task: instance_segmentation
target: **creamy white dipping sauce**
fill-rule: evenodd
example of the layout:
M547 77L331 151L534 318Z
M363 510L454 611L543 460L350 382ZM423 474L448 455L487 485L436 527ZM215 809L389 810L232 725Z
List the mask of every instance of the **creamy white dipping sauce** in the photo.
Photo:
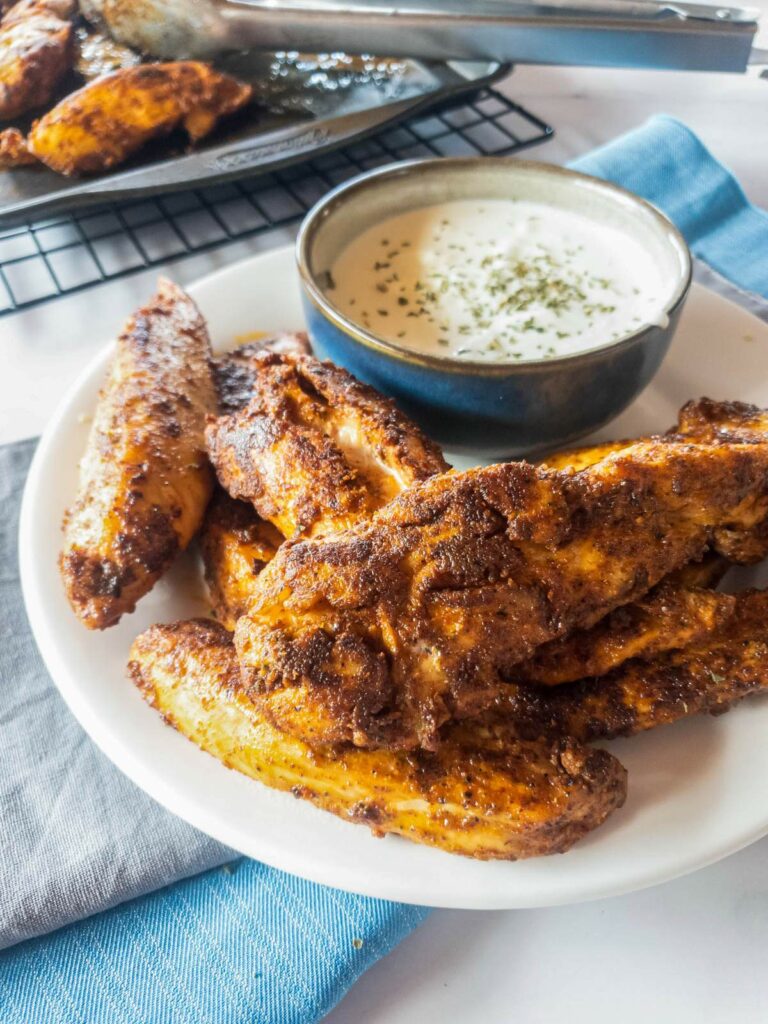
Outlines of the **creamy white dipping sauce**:
M354 239L339 255L328 275L329 298L344 315L384 339L417 352L474 360L505 362L556 357L604 345L648 323L664 323L661 297L667 291L652 257L633 237L567 210L525 200L456 200L407 212L378 223Z

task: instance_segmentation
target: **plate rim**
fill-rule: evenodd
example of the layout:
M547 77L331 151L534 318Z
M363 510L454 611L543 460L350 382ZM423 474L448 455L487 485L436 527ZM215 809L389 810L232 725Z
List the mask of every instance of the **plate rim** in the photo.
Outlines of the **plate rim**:
M92 741L121 772L165 809L241 855L256 859L270 866L320 884L366 896L417 905L455 909L496 910L568 905L627 894L674 880L719 861L768 835L768 811L763 822L729 835L720 843L710 844L705 854L692 853L660 872L650 860L613 883L601 886L596 882L575 892L564 885L543 893L540 882L533 886L530 899L520 898L520 891L487 893L483 899L451 891L450 884L436 885L442 895L431 892L412 893L400 880L370 876L364 885L344 883L332 867L297 854L288 844L266 841L258 853L243 849L242 835L222 818L212 818L204 803L188 796L174 778L151 772L130 742L106 728L96 707L76 685L73 668L59 655L50 622L44 613L45 595L35 571L35 508L39 509L38 494L44 484L44 474L59 435L59 427L68 420L82 390L92 383L97 372L102 380L114 341L98 349L61 399L45 427L32 460L24 488L19 519L19 569L24 604L36 644L52 680L68 707ZM218 280L255 264L285 261L294 253L292 243L241 259L198 279L186 288L196 301L199 291L216 286ZM767 326L748 311L701 284L694 284L691 297L702 290L753 320L763 332ZM433 849L428 852L447 858L454 856ZM215 759L195 747L198 756Z

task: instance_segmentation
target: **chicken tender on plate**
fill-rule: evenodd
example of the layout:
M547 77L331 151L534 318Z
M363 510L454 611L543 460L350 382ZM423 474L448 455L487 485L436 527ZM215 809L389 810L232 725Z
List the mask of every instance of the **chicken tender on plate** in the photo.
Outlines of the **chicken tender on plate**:
M726 402L700 398L687 403L680 411L677 424L662 436L674 440L684 439L709 443L724 442L755 441L768 434L768 415L765 411L746 403L736 401ZM552 453L538 463L547 468L578 472L617 452L649 438L636 438L602 442L596 444Z
M587 749L569 740L524 740L511 735L508 724L485 724L471 737L448 735L437 752L398 753L344 749L309 748L303 741L282 734L264 718L243 689L230 634L216 623L200 620L150 628L133 645L128 671L145 697L172 726L227 765L276 789L288 791L348 821L366 824L377 834L391 833L450 852L478 858L512 860L566 851L625 801L627 775L618 761L605 751Z
M406 488L448 468L437 445L426 437L393 403L340 368L307 356L264 354L254 359L253 397L246 406L209 424L206 434L208 450L220 481L232 497L250 501L260 516L270 521L288 538L328 533L363 519Z
M122 615L133 610L138 599L148 592L198 530L213 488L213 474L205 453L203 433L206 415L217 408L206 325L193 301L173 283L162 279L156 296L130 319L119 339L107 382L99 398L85 456L81 464L78 496L66 519L60 569L72 608L87 627L100 630L117 622Z
M255 606L237 625L235 639L246 688L277 726L310 742L352 742L362 747L433 748L444 723L478 714L491 704L518 667L542 644L594 624L617 607L639 598L669 573L702 556L708 547L732 560L757 553L748 538L764 532L768 511L768 444L759 430L750 442L706 444L655 438L630 446L575 474L515 463L441 475L415 485L358 526L325 537L284 545L259 578Z
M732 614L735 601L734 596L703 588L714 586L730 564L716 557L683 568L667 577L638 601L619 607L589 629L575 631L562 639L553 641L538 648L531 660L521 664L518 678L542 685L557 685L593 676L603 675L630 658L649 659L662 652L685 647L704 638L719 628Z
M632 660L604 677L589 679L548 690L537 687L511 685L500 696L491 718L499 715L524 735L567 735L584 742L628 736L701 713L721 714L750 694L768 690L768 591L750 591L734 596L734 611L724 625L704 640L646 661Z
M708 443L721 442L740 442L759 441L760 437L768 433L768 412L753 405L736 401L724 402L704 398L687 403L681 410L678 423L670 432L671 437L683 437Z
M248 404L254 395L261 354L270 352L280 355L311 355L311 350L308 338L305 332L280 332L259 338L224 354L214 361L214 374L219 395L221 414L228 414L238 411Z
M257 577L276 553L283 540L282 536L272 524L260 519L249 504L233 499L222 490L218 490L208 508L200 535L200 548L205 571L205 576L215 616L228 630L234 630L237 620L250 609Z
M420 429L403 415L398 413L393 427L387 431L392 415L391 403L362 385L344 371L308 359L304 362L309 372L322 371L337 436L346 428L347 433L337 461L332 466L318 467L318 478L328 480L323 495L330 493L334 471L340 479L342 465L350 479L357 477L361 506L372 512L417 473L437 472L447 468L436 446L427 445ZM251 505L221 493L212 503L201 531L201 549L215 617L231 629L250 607L261 570L275 554L284 535L258 515ZM305 334L283 334L266 337L243 346L215 361L214 370L221 408L235 412L246 406L275 366L284 367L309 348ZM319 413L304 408L290 419L291 443L297 452L316 444L319 429L332 430L322 420L327 411L321 405ZM316 510L322 511L318 497L310 494L316 477L302 473L300 463L292 479L293 490L284 500L304 501L310 495ZM312 398L304 378L291 373L286 378L304 399ZM389 477L382 488L369 467L385 463ZM295 523L287 506L277 520L283 527L292 529ZM279 450L278 458L289 458L288 448L275 444L272 451ZM280 490L274 486L275 507L279 510ZM285 466L286 476L290 475L290 465ZM270 352L276 359L264 359ZM265 465L271 454L264 454Z
M632 658L651 659L660 653L690 645L716 631L734 611L735 597L703 588L714 587L730 565L725 560L714 557L690 565L664 579L646 596L617 609L589 629L577 630L567 636L538 648L533 658L521 664L516 672L517 680L542 685L557 685L607 673ZM232 632L239 618L249 612L257 591L257 577L276 554L283 538L272 525L259 518L251 506L219 491L209 506L199 539L214 616Z

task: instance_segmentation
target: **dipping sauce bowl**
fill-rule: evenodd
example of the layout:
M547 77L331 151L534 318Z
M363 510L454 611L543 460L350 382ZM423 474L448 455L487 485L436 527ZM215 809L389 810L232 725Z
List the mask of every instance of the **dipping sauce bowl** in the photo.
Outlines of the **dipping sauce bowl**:
M567 445L616 417L649 384L667 352L690 287L692 262L684 239L668 219L650 204L613 184L552 165L502 158L433 159L393 164L358 176L325 196L306 216L297 239L297 257L307 324L317 354L343 366L392 398L449 450L472 452L486 458L525 455ZM371 226L407 211L457 200L495 200L500 199L534 202L583 216L598 226L609 226L639 244L651 258L663 286L654 320L587 350L508 362L473 361L453 355L419 351L384 338L342 312L334 303L335 282L329 270L346 247Z

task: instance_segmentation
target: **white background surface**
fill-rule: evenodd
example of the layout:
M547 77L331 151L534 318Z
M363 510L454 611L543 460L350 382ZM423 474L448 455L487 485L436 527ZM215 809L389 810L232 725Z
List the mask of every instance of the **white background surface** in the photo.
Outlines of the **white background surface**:
M407 1024L411 1022L544 1024L564 1018L570 1024L672 1022L679 1024L751 1024L768 1020L768 839L709 869L643 893L568 908L490 913L438 911L391 955L373 968L326 1021L330 1024ZM768 81L759 81L754 71L747 77L601 70L520 68L505 87L507 93L555 126L557 136L529 156L561 163L634 126L656 111L683 118L736 174L753 200L768 209ZM156 275L154 271L0 320L0 443L39 433L58 397L96 349L146 293ZM272 239L244 242L181 262L173 274L182 283L290 236L277 231ZM768 21L768 0L760 0L764 19ZM768 46L766 30L760 44Z

